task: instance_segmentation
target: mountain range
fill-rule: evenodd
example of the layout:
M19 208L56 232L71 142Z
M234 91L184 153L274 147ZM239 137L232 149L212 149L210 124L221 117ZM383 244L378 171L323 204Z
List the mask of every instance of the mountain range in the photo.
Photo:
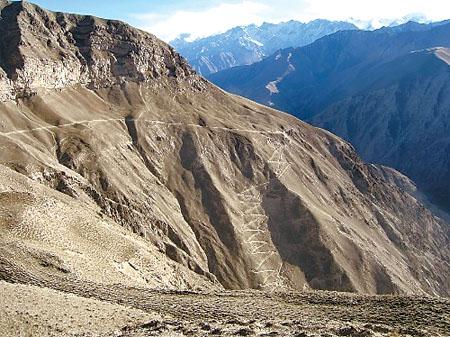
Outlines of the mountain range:
M325 37L305 47L284 49L258 63L249 66L239 67L211 75L210 80L228 91L239 94L290 113L316 125L328 129L352 143L365 160L394 167L411 178L436 202L446 209L450 208L450 149L449 100L450 70L448 58L450 43L450 22L444 22L427 25L411 22L404 25L372 31L343 31Z
M358 28L352 24L345 22L322 20L318 19L307 23L292 20L278 24L264 23L258 26L254 24L246 26L241 26L231 29L224 33L190 41L188 35L183 35L169 43L182 55L186 58L192 67L200 74L204 76L236 66L251 64L257 62L279 50L288 47L297 47L307 45L324 36L340 30L353 30Z
M0 1L0 291L0 332L9 335L69 336L231 336L284 335L371 336L426 335L446 336L449 301L436 296L450 296L450 226L446 219L422 202L414 183L394 169L363 162L350 144L329 132L305 123L293 116L227 93L198 75L175 50L152 35L119 21L48 11L27 2ZM347 294L317 290L352 292Z

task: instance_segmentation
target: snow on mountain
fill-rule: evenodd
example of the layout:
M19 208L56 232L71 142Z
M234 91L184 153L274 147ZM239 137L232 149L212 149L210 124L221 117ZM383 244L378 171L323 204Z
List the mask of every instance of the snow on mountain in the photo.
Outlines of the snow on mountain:
M189 34L184 34L170 43L189 61L197 72L205 76L223 70L236 66L253 64L281 49L289 47L299 47L309 44L322 37L340 30L353 30L358 28L353 24L346 22L338 22L323 20L316 20L306 23L291 20L287 22L277 24L265 23L259 26L254 24L246 26L239 26L229 30L224 33L192 41Z

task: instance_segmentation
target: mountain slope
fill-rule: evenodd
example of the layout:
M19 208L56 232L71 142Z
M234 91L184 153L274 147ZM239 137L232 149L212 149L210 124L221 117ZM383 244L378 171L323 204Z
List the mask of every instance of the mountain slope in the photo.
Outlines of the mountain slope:
M315 20L308 23L303 23L293 20L277 24L265 23L260 26L254 25L236 27L224 33L188 42L184 36L170 42L189 62L199 74L206 75L237 66L255 63L283 48L304 46L324 36L340 30L353 30L358 28L354 25L346 22L338 22L323 20Z
M45 11L28 3L13 3L2 10L0 24L3 48L1 65L4 72L2 88L0 151L0 278L10 281L49 285L61 282L85 282L89 284L120 284L143 287L260 289L271 290L312 288L374 293L449 294L449 227L424 207L405 186L411 186L409 180L393 170L363 163L350 145L330 133L310 126L293 117L226 93L197 76L171 48L152 36L119 22Z
M450 47L450 23L426 25L412 24L370 32L338 32L303 48L283 50L261 62L251 66L238 68L212 75L210 79L225 89L289 112L333 132L351 142L364 159L397 168L410 177L438 203L446 208L450 207L450 159L448 152L449 117L448 112L449 103L446 98L450 81L447 51L444 47Z
M406 173L433 197L434 201L447 207L450 207L450 109L450 69L448 58L449 49L440 48L420 51L401 57L374 69L365 75L371 79L364 91L332 104L322 112L313 117L312 122L340 135L357 146L362 156L394 167ZM381 78L380 74L391 74ZM364 83L363 79L357 83Z

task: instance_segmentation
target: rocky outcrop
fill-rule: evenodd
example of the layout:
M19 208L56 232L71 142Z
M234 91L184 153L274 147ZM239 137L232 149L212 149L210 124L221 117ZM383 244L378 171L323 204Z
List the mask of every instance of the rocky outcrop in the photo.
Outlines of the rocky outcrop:
M168 46L149 35L122 24L92 18L50 13L28 4L12 4L1 11L5 21L18 22L17 39L23 41L42 41L44 22L53 22L55 34L70 26L73 38L66 47L55 47L68 56L55 61L52 45L37 44L43 67L31 66L38 52L21 42L2 53L2 66L11 82L20 87L26 77L32 79L30 89L35 95L18 96L1 104L0 147L0 278L19 282L23 279L49 284L54 280L186 289L215 288L280 290L313 288L373 293L449 294L449 227L428 210L410 193L394 182L404 179L362 162L349 144L327 132L308 125L290 116L223 92L194 74ZM49 70L47 64L74 67L74 80ZM134 51L121 58L119 70L116 63L119 40ZM12 67L15 52L23 58L23 64ZM90 31L86 40L78 35L80 28ZM59 83L60 90L51 89L52 83ZM157 74L141 69L157 69Z
M86 85L92 88L108 87L114 84L122 84L128 81L143 82L170 76L172 80L189 79L193 88L200 89L205 86L203 81L195 75L184 60L168 46L160 43L154 36L132 28L121 22L90 17L49 12L27 2L23 1L10 4L2 10L0 25L2 58L0 80L13 88L2 87L2 98L28 96L39 89L57 89L77 84Z

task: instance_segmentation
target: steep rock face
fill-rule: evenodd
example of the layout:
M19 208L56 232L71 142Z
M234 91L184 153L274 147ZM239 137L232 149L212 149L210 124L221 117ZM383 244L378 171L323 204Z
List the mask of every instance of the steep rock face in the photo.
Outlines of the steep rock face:
M190 42L183 36L170 42L189 62L196 71L204 76L233 67L255 63L272 54L277 50L289 47L298 47L306 45L326 35L342 30L354 30L358 28L351 23L322 20L316 20L306 23L291 20L277 24L265 23L259 26L253 24L248 26L236 27L224 33L200 39Z
M443 22L429 25L409 24L372 32L340 32L322 39L304 48L283 50L259 63L246 67L232 69L212 75L210 79L225 89L245 96L271 106L285 110L318 126L323 127L350 141L365 160L391 166L408 175L441 206L450 209L449 160L449 106L448 95L450 76L447 47L450 47L450 22Z
M0 42L2 57L0 80L13 88L8 90L2 85L2 98L32 94L36 88L55 89L77 84L83 84L95 88L105 87L127 81L141 82L166 76L176 79L185 78L194 78L192 71L182 59L169 46L161 44L154 36L132 28L118 21L104 20L95 17L71 15L46 11L27 2L15 2L2 10L2 19L0 23ZM200 87L203 85L201 80L192 80L192 85Z
M406 293L449 294L449 226L434 216L398 182L407 180L396 172L363 163L349 144L327 132L310 126L290 116L225 93L192 73L181 58L159 40L119 23L113 23L118 27L113 39L102 35L102 57L94 56L98 60L114 60L111 49L122 36L119 32L144 39L128 43L147 42L139 45L138 53L154 48L156 55L128 54L122 62L137 68L141 60L158 69L158 76L136 72L119 75L110 69L99 77L82 75L59 90L50 90L46 83L52 83L57 75L43 68L40 81L26 77L40 69L25 65L6 69L17 69L18 76L8 78L14 87L29 88L36 93L1 102L0 151L0 278L19 281L24 277L47 280L66 278L97 283L116 283L191 289L197 287L258 288L269 290L314 288L353 291L364 293ZM47 17L74 16L50 13L33 6L13 4L2 10L3 18L32 17L34 22L45 22ZM18 20L18 40L39 40L43 31L32 29L24 20ZM29 47L19 46L7 52L3 65L14 63L7 55L35 55ZM98 74L98 62L88 62L79 74ZM92 32L102 31L105 20L77 17L81 21L93 20ZM43 46L39 51L43 65L54 61L51 46L47 57ZM175 63L158 63L157 55L162 51ZM96 48L85 47L83 55L96 55ZM65 55L78 48L73 41ZM28 81L34 83L28 87L21 86Z

